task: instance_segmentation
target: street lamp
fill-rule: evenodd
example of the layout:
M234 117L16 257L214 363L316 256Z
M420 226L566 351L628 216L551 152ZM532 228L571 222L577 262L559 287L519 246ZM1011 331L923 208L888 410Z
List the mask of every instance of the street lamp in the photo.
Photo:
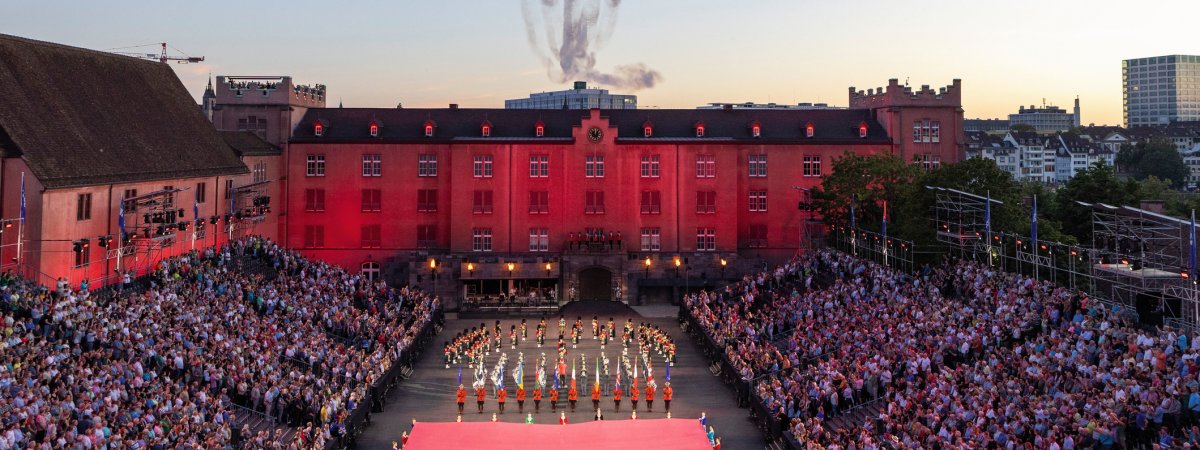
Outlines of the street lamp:
M645 278L649 278L649 273L652 263L651 259L648 255L644 260L645 272Z
M429 265L434 286L436 290L437 276L437 263L435 259L431 258L429 262Z
M507 269L510 273L510 278L512 275L512 273L515 269L515 263L510 262L506 264Z
M719 262L721 267L721 277L723 281L725 278L725 269L727 265L727 260L723 258L721 258Z
M806 241L808 224L813 220L813 209L811 197L811 189L799 186L792 186L793 189L802 191L804 196L807 201L801 200L798 205L800 210L808 211L808 220L800 225L798 238L800 240L797 247L798 253Z
M674 261L675 271L675 277L678 278L679 273L679 269L681 265L681 261L679 257L675 257L673 263Z

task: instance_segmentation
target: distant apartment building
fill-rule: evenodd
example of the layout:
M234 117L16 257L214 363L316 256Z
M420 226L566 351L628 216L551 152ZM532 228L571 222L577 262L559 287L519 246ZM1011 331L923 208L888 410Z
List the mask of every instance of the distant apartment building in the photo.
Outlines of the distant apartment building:
M1021 106L1016 114L1009 114L1009 126L1025 125L1032 126L1037 132L1044 133L1064 132L1080 125L1079 117L1080 111L1079 99L1075 98L1073 113L1056 106L1049 106L1037 107L1032 105L1028 107Z
M966 119L964 122L964 131L969 132L1004 133L1010 130L1010 124L1008 120L1000 119Z
M1124 126L1129 127L1166 125L1172 122L1191 121L1200 121L1200 56L1192 55L1168 55L1162 56L1122 60L1123 104Z
M611 94L607 89L589 89L585 81L576 81L570 90L555 91L530 94L528 98L505 100L505 109L568 109L572 110L603 109L637 109L637 95Z

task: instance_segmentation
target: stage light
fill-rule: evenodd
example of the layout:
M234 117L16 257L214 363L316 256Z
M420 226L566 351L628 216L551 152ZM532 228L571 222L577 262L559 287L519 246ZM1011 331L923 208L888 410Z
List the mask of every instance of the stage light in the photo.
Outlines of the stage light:
M719 260L721 266L723 267L727 266L727 260L723 258L721 258L720 261Z
M1128 265L1130 264L1129 260L1125 259L1120 260L1121 264Z
M511 276L511 274L515 269L515 263L510 262L506 264L507 268Z
M467 270L472 273L475 268L474 264L469 262L467 265Z
M430 269L436 269L436 260L432 258L431 258L429 262L429 265Z
M1045 245L1041 245L1040 247L1043 251L1047 250L1047 246Z
M651 259L648 255L644 260L644 264L647 269L648 269L651 267L652 263Z
M1077 256L1077 251L1073 250L1070 253L1072 257Z
M676 267L680 267L681 265L681 260L677 257L675 258L674 259L674 264Z
M549 272L552 270L552 266L551 263L546 263L545 266L546 271Z

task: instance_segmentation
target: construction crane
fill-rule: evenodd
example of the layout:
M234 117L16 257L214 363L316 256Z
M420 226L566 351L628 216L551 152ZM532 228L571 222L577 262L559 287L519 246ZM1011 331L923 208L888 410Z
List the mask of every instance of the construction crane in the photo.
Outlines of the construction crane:
M148 44L136 46L111 49L107 50L111 53L144 59L157 60L164 64L170 61L175 61L180 64L197 63L202 62L206 59L202 56L197 57L185 56L170 56L167 51L168 45L166 42L155 44ZM157 54L153 53L141 53L123 52L111 51L133 48L152 46L153 45L161 45L161 52ZM182 53L172 47L176 52Z

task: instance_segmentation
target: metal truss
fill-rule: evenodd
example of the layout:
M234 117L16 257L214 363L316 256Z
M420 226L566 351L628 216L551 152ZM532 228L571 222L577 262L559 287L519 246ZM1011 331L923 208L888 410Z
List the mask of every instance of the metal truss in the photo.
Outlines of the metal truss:
M969 253L976 255L990 252L991 244L987 226L987 207L989 200L994 206L1003 205L1001 201L954 189L932 186L925 186L929 190L934 191L936 196L934 220L937 231L936 235L937 241L958 250L961 256L965 256Z
M851 228L847 226L837 226L829 236L835 249L894 268L910 273L914 269L913 258L913 242L891 237L886 237L878 233L857 228Z

